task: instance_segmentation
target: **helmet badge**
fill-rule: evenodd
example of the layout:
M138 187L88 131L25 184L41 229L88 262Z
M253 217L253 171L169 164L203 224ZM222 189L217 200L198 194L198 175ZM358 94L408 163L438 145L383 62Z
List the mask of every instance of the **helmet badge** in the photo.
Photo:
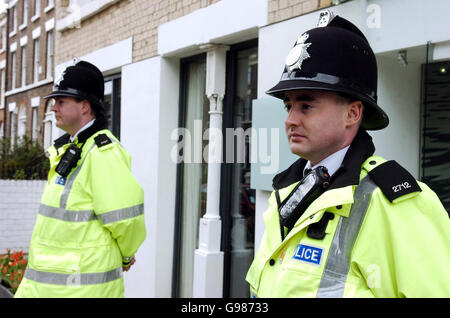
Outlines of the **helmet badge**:
M334 12L333 12L329 10L324 10L320 12L319 20L317 26L318 27L325 27L333 20L335 16Z
M304 43L309 37L308 33L304 33L297 39L295 46L291 50L287 56L285 61L286 67L288 71L288 76L296 69L301 69L302 64L304 60L310 57L309 52L308 54L307 49L312 43Z

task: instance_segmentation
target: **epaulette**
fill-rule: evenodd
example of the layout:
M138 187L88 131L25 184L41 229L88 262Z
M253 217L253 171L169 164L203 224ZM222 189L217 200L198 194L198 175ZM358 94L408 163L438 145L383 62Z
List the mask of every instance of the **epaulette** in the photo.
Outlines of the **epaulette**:
M106 134L100 134L94 138L96 144L99 148L109 144L113 142L112 141Z
M70 135L67 133L66 133L54 141L54 147L57 149L66 144L70 142Z
M371 178L391 203L396 199L410 193L418 192L422 191L414 177L404 168L395 161L391 160L383 163L368 172Z

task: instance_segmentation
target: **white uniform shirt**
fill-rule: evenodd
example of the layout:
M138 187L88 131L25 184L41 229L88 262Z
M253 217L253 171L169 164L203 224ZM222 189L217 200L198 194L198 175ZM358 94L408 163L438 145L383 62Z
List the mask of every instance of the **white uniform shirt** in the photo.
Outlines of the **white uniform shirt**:
M95 118L89 122L80 129L75 135L70 137L70 142L73 142L78 135L79 133L93 125L93 124L95 120Z
M331 176L338 170L341 165L346 154L350 146L350 145L338 151L327 157L312 167L310 161L307 162L303 171L303 175L305 174L305 170L308 169L313 169L319 166L323 166L327 168L329 175Z

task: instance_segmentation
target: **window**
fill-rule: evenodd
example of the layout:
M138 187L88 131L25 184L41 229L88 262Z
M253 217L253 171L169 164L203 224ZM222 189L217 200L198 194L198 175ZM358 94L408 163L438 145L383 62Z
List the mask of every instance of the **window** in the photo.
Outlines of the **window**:
M1 43L1 50L5 50L6 48L7 43L6 34L6 27L2 27L1 38L2 36Z
M47 0L46 3L46 7L44 9L45 12L47 12L54 8L54 0Z
M118 139L120 139L120 125L121 103L121 76L119 73L118 75L110 76L105 79L104 104L105 104L107 119L107 126Z
M10 135L11 145L14 146L16 139L16 124L17 116L13 110L11 113L10 111Z
M15 89L16 87L16 71L17 65L16 56L16 52L12 52L11 57L11 67L12 77L11 75L12 86L11 84L12 89Z
M17 17L17 6L13 6L15 7L12 7L12 18L11 23L12 23L11 27L12 33L16 32L17 30L17 24L18 26Z
M18 117L18 137L22 137L25 136L26 132L26 122L27 118L26 113L26 106L21 104Z
M32 139L35 140L37 139L39 131L38 114L38 107L33 107L32 110Z
M424 96L423 109L422 132L422 146L421 179L436 193L450 216L450 138L450 96L448 93L450 90L450 61L444 62L430 63L425 66L424 79Z
M52 144L52 136L53 116L54 116L52 110L51 112L51 108L54 102L54 99L47 99L47 104L45 110L45 115L43 123L44 125L44 149L45 149L49 148Z
M48 33L47 31L47 59L46 78L48 79L53 77L53 69L54 49L54 40L53 31L49 31Z
M35 0L34 3L34 16L40 16L40 1L42 0Z
M22 60L21 67L21 85L22 87L26 85L27 67L27 61L26 46L23 46L21 50L21 56Z
M23 0L23 14L22 25L27 25L28 13L28 0Z
M2 122L0 122L0 139L3 139L4 135L4 123Z
M1 69L1 76L0 99L0 109L4 108L4 104L5 88L6 90L5 85L6 77L5 73L5 69Z
M39 68L40 50L40 43L39 39L35 39L33 42L34 47L33 66L33 78L34 82L38 82L39 80Z
M175 244L176 262L173 280L174 284L172 293L174 297L192 297L193 287L194 253L198 246L199 219L206 213L207 164L203 159L202 149L205 149L206 141L200 143L201 149L198 149L196 140L202 140L203 133L209 126L209 104L205 93L206 73L206 58L204 54L181 61L181 72L180 113L179 128L184 126L185 130L178 145L182 144L179 154L183 160L177 166L177 184L176 213L177 223Z

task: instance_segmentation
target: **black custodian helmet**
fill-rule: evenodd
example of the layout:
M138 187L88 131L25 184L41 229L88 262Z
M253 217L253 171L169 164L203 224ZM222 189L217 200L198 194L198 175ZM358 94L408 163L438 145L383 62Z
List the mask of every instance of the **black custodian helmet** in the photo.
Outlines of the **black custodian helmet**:
M364 108L363 118L361 127L368 130L377 130L385 128L389 122L388 116L377 104L377 66L375 56L367 40L361 31L349 21L338 16L334 16L332 12L327 10L321 12L318 26L302 34L298 39L286 58L284 71L278 84L265 93L283 99L285 92L300 89L332 91L362 101Z
M93 108L97 111L104 111L104 106L103 102L104 98L104 79L103 75L99 69L91 63L84 61L80 61L74 60L74 65L68 66L63 72L59 80L56 80L52 93L44 98L51 98L61 96L65 96L83 99L90 101Z

